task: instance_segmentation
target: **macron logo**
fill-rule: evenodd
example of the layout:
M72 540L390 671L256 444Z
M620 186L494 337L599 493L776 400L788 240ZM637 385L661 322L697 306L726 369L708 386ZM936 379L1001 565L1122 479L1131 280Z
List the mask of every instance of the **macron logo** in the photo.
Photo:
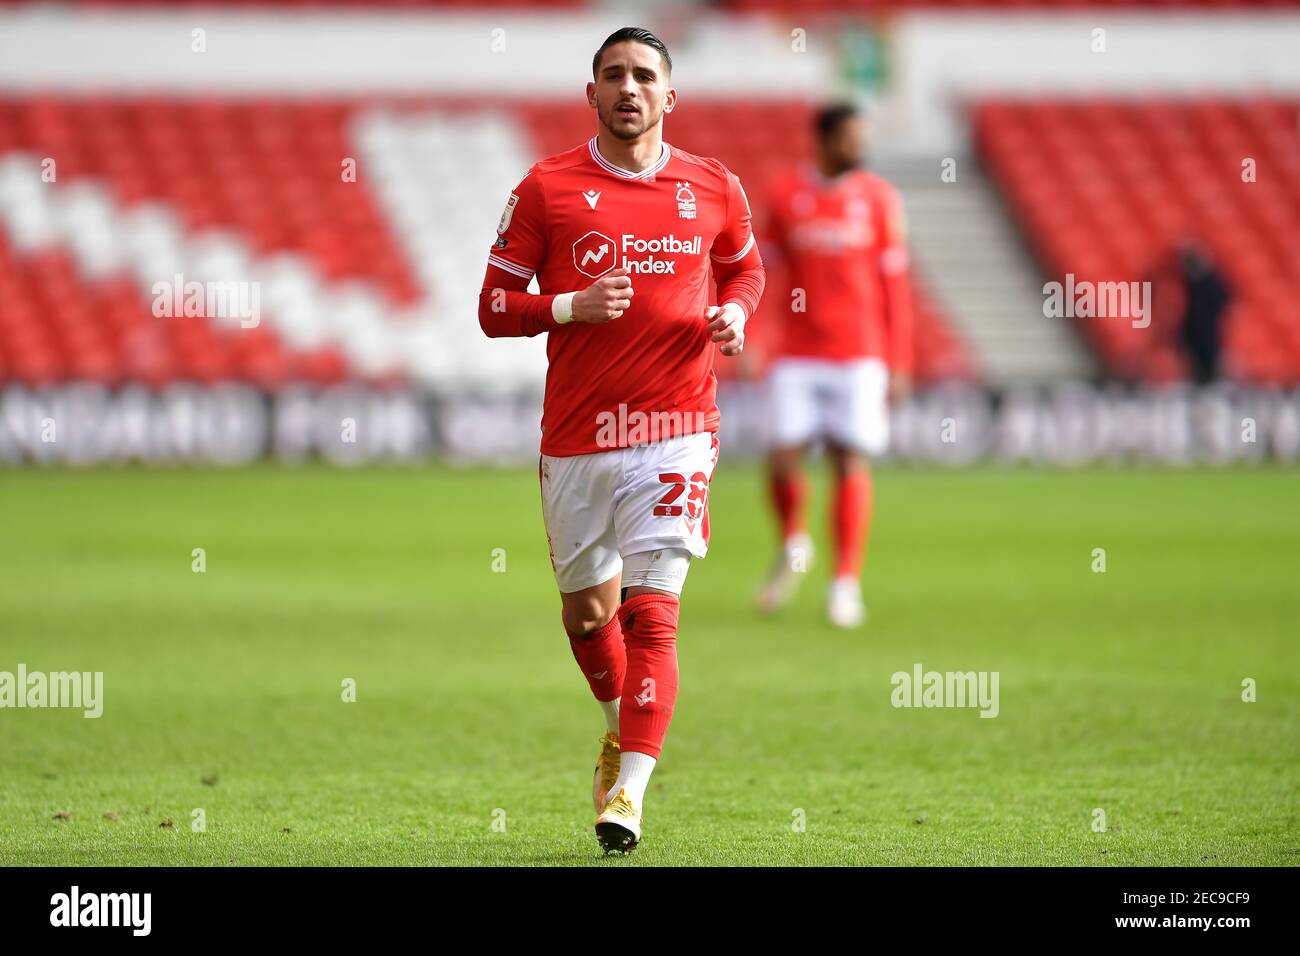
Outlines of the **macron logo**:
M592 210L595 210L598 201L601 195L600 192L593 190L589 190L582 193L583 198L585 199Z

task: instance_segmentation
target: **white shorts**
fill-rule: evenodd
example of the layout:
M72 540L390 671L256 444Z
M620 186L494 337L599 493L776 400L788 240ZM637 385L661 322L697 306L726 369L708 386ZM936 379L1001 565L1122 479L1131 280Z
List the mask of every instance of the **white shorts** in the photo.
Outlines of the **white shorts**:
M565 457L541 456L539 467L543 514L555 576L560 592L569 593L600 584L621 572L623 556L668 548L681 548L700 559L706 555L709 533L707 502L708 489L718 457L718 442L714 433L702 432L645 445Z
M773 362L769 374L769 445L777 448L803 446L822 438L866 454L881 454L888 448L889 424L887 405L888 369L881 360L873 358L844 361L781 357Z

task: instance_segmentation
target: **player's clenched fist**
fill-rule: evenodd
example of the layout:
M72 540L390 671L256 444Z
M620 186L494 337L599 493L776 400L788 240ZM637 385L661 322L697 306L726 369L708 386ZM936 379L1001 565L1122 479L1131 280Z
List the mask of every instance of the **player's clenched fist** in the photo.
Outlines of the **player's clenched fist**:
M586 289L574 295L571 306L574 320L593 324L602 324L618 318L630 307L633 291L630 274L625 268L614 269Z
M706 309L705 317L709 322L707 329L712 335L712 342L721 343L722 355L733 356L743 353L745 316L741 308L732 303L728 303L722 307L712 306Z

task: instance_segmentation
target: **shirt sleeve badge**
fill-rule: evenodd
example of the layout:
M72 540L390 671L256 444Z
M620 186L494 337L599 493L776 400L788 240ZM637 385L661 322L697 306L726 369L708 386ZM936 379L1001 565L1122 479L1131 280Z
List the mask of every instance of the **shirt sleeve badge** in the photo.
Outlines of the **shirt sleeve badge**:
M504 234L507 230L511 222L514 210L519 201L519 195L511 193L505 208L499 221L497 229L498 235Z

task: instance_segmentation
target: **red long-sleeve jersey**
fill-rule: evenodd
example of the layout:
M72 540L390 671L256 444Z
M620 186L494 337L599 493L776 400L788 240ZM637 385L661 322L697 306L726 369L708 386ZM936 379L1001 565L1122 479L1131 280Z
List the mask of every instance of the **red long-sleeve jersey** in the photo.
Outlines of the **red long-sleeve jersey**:
M751 212L740 181L716 160L695 156L665 143L659 161L638 174L619 168L600 155L596 139L536 164L509 197L489 260L479 305L480 324L488 336L531 336L547 331L548 371L544 398L541 451L550 456L570 456L606 450L597 440L609 415L644 413L669 424L659 438L718 428L714 353L705 312L710 302L738 304L749 317L754 313L766 279L751 227ZM558 323L552 316L552 302L557 294L581 291L614 268L630 270L634 293L629 310L606 324ZM717 299L710 297L710 271L717 279ZM525 291L535 275L540 295Z
M882 358L894 372L912 373L912 314L904 213L897 190L882 178L864 170L854 170L829 180L806 166L776 179L770 187L768 234L785 259L791 284L789 299L777 310L782 316L773 354L839 361L867 357Z

